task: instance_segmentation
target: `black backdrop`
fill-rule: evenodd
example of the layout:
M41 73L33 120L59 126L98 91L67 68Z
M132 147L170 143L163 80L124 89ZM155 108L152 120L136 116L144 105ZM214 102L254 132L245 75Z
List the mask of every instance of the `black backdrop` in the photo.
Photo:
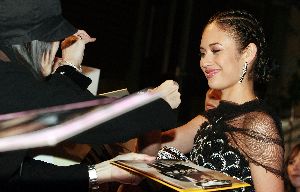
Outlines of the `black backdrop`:
M282 1L260 0L149 0L98 0L72 1L62 0L63 12L66 18L72 22L77 28L86 30L90 35L97 38L97 42L87 45L83 64L101 69L99 88L99 93L127 87L131 93L146 87L152 87L158 85L167 79L173 79L179 82L182 96L182 103L178 110L180 122L186 122L203 110L204 95L207 89L207 83L199 67L198 48L200 34L205 23L211 14L218 10L230 8L241 8L254 12L262 22L266 30L267 37L272 47L272 54L276 57L275 62L281 62L282 58L280 46L284 41L287 17L290 5L294 3L293 1ZM276 104L276 98L273 92L277 90L272 88L271 95Z

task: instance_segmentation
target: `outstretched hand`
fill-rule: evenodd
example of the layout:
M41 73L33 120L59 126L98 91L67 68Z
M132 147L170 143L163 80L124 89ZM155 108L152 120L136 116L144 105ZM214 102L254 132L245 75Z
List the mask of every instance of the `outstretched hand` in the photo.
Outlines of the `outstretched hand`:
M179 92L179 87L178 83L172 80L167 80L157 87L153 89L147 90L151 93L160 93L162 97L171 107L173 109L177 108L180 105L181 101L180 97L181 95Z
M123 160L141 160L147 162L151 162L155 160L155 157L149 156L145 154L131 153L127 153L129 154L120 155L114 158L109 161L107 161L100 163L95 166L97 173L98 179L98 183L100 184L106 182L117 182L125 184L137 185L143 178L143 177L127 171L111 164L110 165L110 161Z

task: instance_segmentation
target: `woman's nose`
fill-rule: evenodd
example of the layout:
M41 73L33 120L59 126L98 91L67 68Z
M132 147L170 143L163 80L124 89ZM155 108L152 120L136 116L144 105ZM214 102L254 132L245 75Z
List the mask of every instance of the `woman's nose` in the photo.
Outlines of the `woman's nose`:
M296 161L294 164L293 168L299 170L300 170L300 161Z
M202 58L201 58L200 62L200 66L201 68L205 68L209 66L209 61L204 57Z
M205 68L211 65L212 65L212 61L211 57L209 53L205 54L205 55L201 57L200 62L200 67Z

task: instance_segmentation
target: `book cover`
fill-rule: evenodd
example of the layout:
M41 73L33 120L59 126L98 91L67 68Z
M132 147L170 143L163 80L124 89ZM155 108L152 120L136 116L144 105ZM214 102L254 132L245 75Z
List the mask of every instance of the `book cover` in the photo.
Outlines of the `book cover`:
M238 188L250 186L249 184L238 180L223 173L213 170L202 167L195 164L190 161L174 160L157 160L151 163L146 163L142 161L130 160L119 160L111 162L112 164L122 168L136 173L147 177L180 192L192 191L193 192L199 192L218 191Z
M48 146L52 146L71 137L79 134L98 125L114 118L139 107L149 103L159 98L159 94L139 94L135 93L119 99L115 98L104 98L88 101L57 106L47 108L0 115L0 152L23 149Z

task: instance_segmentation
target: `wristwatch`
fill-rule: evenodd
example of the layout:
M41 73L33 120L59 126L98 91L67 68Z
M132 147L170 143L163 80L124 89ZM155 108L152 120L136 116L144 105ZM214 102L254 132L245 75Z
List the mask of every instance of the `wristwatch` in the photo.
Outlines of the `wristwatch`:
M97 175L95 165L88 165L89 182L89 186L90 192L93 192L98 191L99 187L98 183L97 182Z

